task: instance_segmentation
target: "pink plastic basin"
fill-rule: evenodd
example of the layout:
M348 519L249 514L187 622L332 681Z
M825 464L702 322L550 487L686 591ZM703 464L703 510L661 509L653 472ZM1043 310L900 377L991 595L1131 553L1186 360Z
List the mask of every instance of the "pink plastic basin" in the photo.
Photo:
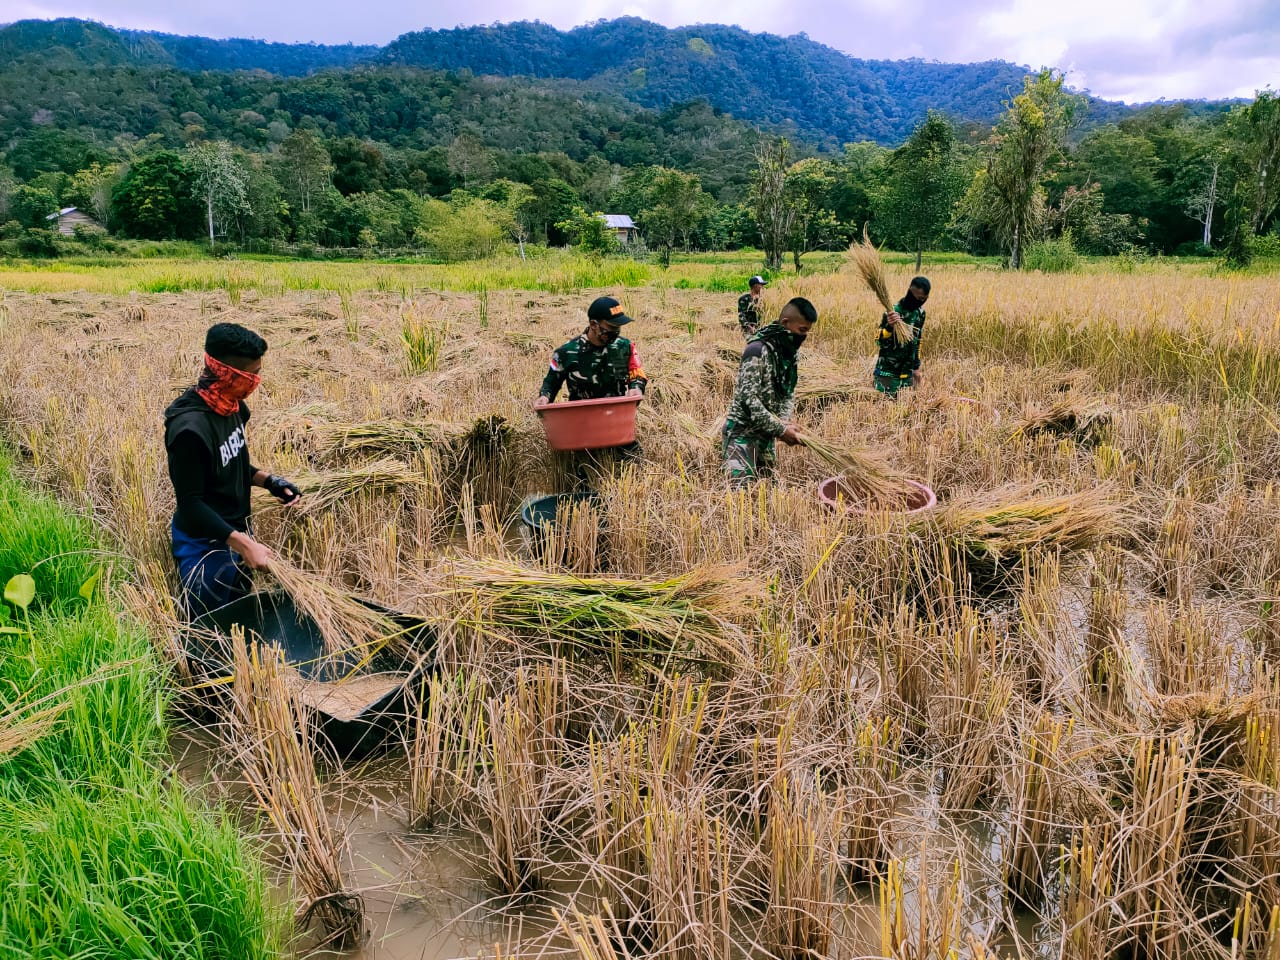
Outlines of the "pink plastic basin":
M554 450L569 451L607 448L629 444L636 439L636 412L642 396L630 396L554 403L534 408L542 422L548 446Z
M818 486L818 498L824 505L834 508L839 508L855 513L868 513L876 509L854 501L850 495L842 491L840 477L832 477L820 482ZM937 503L936 495L930 487L913 480L907 480L907 484L913 493L908 497L905 508L895 511L910 514L920 513L932 509Z

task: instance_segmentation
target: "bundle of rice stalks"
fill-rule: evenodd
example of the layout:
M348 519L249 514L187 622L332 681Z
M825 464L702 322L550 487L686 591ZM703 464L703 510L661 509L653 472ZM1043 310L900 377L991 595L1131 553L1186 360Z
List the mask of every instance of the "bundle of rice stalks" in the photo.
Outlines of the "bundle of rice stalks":
M272 560L269 571L289 595L298 611L315 622L330 654L337 654L356 649L372 654L396 638L402 637L410 631L388 615L367 605L323 577L300 568L284 558L277 557Z
M1099 400L1068 395L1046 407L1034 407L1027 410L1023 420L1013 434L1014 438L1035 436L1044 433L1073 438L1081 442L1099 442L1101 431L1111 423L1112 414L1108 406Z
M840 478L841 492L861 505L900 506L908 500L914 491L907 483L908 478L881 457L862 449L835 445L806 433L802 439L804 446L837 471Z
M434 600L464 608L458 617L480 630L496 627L509 632L544 637L592 651L684 656L721 664L738 663L743 655L731 623L749 616L761 589L739 566L707 566L664 580L631 580L557 573L500 560L456 560L447 566L440 581L429 589Z
M1015 564L1026 553L1039 550L1073 552L1093 549L1124 533L1126 514L1108 487L1071 494L1041 494L1036 484L1019 484L978 495L945 511L938 520L946 538L959 549L969 563L988 570L1003 564Z
M369 464L299 478L298 484L305 494L299 506L304 511L316 511L332 507L345 498L360 492L380 492L394 489L399 490L426 489L433 485L428 477L421 469L414 469L399 461L391 459L382 459Z
M337 423L327 424L317 430L318 452L323 456L362 454L398 455L406 450L411 452L455 439L464 432L461 426L422 419L409 420L384 420L360 423Z
M882 263L878 252L869 239L865 224L862 241L854 241L849 247L849 256L859 274L887 313L893 313L894 307L889 295ZM897 345L904 345L915 339L915 330L911 325L900 319L896 320L891 319L890 323Z

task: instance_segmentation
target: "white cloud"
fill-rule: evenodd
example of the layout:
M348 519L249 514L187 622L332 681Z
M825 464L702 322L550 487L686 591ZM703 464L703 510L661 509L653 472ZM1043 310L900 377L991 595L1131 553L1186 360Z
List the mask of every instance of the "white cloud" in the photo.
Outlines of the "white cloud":
M707 0L575 0L553 4L540 0L443 0L416 8L397 0L272 0L223 0L218 4L173 4L171 0L4 0L4 19L80 16L119 26L216 36L247 36L286 41L383 43L408 30L537 18L563 29L596 19L635 14L670 26L703 22L733 22L753 32L799 33L860 58L920 58L958 62L1003 59L1035 67L1049 65L1070 69L1070 82L1103 97L1132 100L1167 98L1250 96L1256 88L1280 83L1280 0L1075 0L1063 5L1031 0L744 0L730 7Z

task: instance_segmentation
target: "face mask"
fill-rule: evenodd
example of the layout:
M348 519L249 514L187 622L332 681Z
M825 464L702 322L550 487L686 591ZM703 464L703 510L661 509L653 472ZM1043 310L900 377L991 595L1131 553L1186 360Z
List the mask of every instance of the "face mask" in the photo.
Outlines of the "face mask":
M261 382L261 377L226 364L206 354L205 366L197 385L197 392L215 413L226 416L238 411L240 403L255 391Z
M909 291L902 300L903 305L909 312L917 309L923 305L924 301L918 299Z
M788 332L788 335L792 344L797 348L798 348L804 343L807 338L807 334L800 334Z

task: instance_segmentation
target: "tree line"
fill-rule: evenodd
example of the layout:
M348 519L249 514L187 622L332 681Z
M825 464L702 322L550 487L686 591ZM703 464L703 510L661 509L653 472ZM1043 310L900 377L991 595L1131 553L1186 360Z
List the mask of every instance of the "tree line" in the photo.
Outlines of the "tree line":
M62 206L77 206L99 219L107 232L82 231L82 243L103 245L111 236L205 240L213 249L278 244L313 247L414 250L446 261L487 256L506 246L577 244L602 253L617 243L596 214L625 213L635 218L648 248L667 258L673 250L759 248L774 271L789 257L798 271L810 251L842 248L867 225L873 241L919 254L936 248L1002 255L1016 268L1045 249L1092 254L1224 252L1237 262L1274 245L1280 194L1280 100L1269 90L1229 110L1209 112L1159 105L1081 132L1083 100L1065 89L1061 74L1044 70L1028 78L992 128L956 123L933 110L896 149L862 140L834 153L746 128L702 104L682 105L657 117L652 128L665 133L665 153L592 151L575 158L564 151L505 149L469 128L426 150L352 136L327 136L322 124L287 123L261 141L214 136L192 116L178 146L160 134L103 143L74 128L41 125L11 143L0 164L0 241L27 255L55 254L46 218Z

